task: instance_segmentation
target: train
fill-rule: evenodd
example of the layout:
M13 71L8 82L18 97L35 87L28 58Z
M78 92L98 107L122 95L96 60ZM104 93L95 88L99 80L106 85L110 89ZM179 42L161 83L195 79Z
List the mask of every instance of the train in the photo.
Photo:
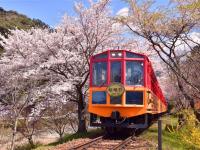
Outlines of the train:
M101 127L105 128L109 132L118 129L138 129L147 128L154 118L158 118L160 115L164 114L167 110L167 103L158 82L155 74L153 70L151 62L147 56L143 54L130 51L131 50L108 50L101 53L91 56L90 61L90 76L88 106L88 111L90 115L90 126Z

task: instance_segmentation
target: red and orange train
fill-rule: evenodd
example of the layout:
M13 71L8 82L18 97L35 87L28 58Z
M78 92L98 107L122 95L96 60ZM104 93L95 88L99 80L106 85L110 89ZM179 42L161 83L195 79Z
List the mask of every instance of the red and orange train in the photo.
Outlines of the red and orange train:
M153 117L161 115L167 111L167 104L165 99L160 88L152 67L151 63L146 55L125 50L109 50L91 57L90 62L90 83L89 94L88 111L90 114L90 126L102 126L108 128L108 129L113 128L146 128Z

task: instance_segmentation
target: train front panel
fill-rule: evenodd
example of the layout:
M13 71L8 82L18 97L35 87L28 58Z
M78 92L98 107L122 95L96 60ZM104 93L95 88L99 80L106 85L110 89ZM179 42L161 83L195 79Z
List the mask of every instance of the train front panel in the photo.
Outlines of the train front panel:
M117 126L115 125L121 126L135 128L134 124L140 124L136 127L141 127L148 122L147 114L159 113L164 106L159 106L163 104L158 97L155 101L156 96L152 92L151 88L147 85L148 83L148 66L149 62L146 56L141 54L131 52L123 50L117 50L113 51L107 51L103 53L93 56L90 61L91 62L90 69L90 84L89 93L88 110L91 115L91 120L90 118L91 125L98 126Z

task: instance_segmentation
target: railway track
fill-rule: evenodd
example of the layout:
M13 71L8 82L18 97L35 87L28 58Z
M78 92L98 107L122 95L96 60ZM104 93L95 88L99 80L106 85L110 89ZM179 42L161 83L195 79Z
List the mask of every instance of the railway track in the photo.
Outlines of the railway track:
M98 137L85 143L72 148L71 150L125 150L125 149L129 150L134 149L138 149L143 150L148 149L152 147L152 145L143 141L138 142L138 138L136 137L131 136L122 140L115 139L111 139L105 136L101 136L99 137Z

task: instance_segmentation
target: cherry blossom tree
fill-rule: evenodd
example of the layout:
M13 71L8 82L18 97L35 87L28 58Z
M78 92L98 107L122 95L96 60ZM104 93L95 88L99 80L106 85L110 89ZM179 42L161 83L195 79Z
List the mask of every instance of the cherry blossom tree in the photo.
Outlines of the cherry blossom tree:
M108 48L106 47L112 48L111 46L115 44L122 31L118 27L116 21L111 18L111 12L108 6L109 2L108 0L101 0L95 3L93 1L89 1L90 6L87 8L81 3L75 3L76 16L72 17L65 15L59 25L54 30L44 29L32 29L27 31L19 30L13 30L7 39L3 37L0 37L4 40L1 43L5 49L5 53L3 54L2 61L6 64L8 69L21 72L23 77L35 77L47 84L41 84L42 88L41 92L47 91L48 87L51 86L51 93L61 93L65 95L66 99L77 104L78 108L77 110L78 114L78 132L86 131L86 122L84 114L85 110L86 98L88 86L89 66L89 57Z
M66 130L71 130L72 132L76 132L77 130L77 117L76 112L74 112L74 104L69 102L59 102L61 101L57 99L57 101L52 102L54 103L49 103L49 107L48 105L47 108L45 112L45 116L48 116L42 118L42 122L49 130L50 128L50 132L54 131L55 132L59 135L59 141L62 142L64 134L66 133Z
M4 79L2 84L1 84L0 105L0 110L1 116L5 117L9 122L12 129L11 149L13 150L15 146L15 139L18 129L21 120L25 120L24 117L26 117L27 121L25 122L29 125L31 121L33 125L34 123L35 125L38 115L36 112L36 109L39 108L40 103L40 99L35 95L39 95L37 87L36 89L33 81L30 82L28 79L22 78L20 72L19 72L15 74L12 72L7 72L10 70L6 70L3 75L4 75ZM32 136L35 132L34 128L33 127L30 129L34 129L30 132L32 133L24 132L22 133L29 133L27 134L23 134L25 138L27 138L32 146L34 145L32 140Z
M129 11L129 15L126 17L118 17L118 20L125 25L134 36L139 37L147 41L151 45L152 49L168 67L172 72L176 78L176 82L180 91L181 91L185 98L189 101L192 108L194 108L194 98L186 91L190 88L192 88L196 95L200 95L200 88L196 83L192 83L185 73L184 69L181 65L184 59L190 55L192 50L194 46L198 46L200 44L198 31L200 23L199 20L199 1L193 0L190 1L186 0L175 0L171 1L172 5L168 6L156 7L152 1L147 0L141 1L136 0L127 1L130 7Z

